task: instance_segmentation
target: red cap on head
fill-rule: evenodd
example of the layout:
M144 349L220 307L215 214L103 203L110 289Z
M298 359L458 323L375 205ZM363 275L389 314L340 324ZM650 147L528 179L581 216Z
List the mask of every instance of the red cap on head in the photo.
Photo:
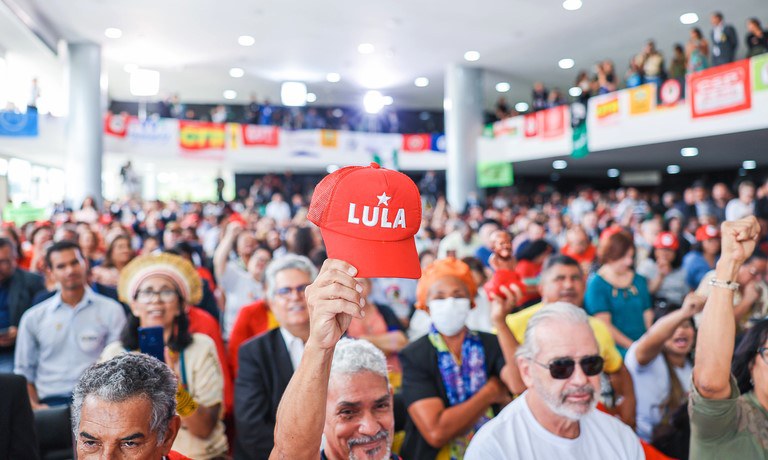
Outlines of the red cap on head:
M720 238L720 231L716 226L712 225L702 225L696 230L695 236L697 241L704 241L708 239L716 238Z
M375 162L368 167L354 166L342 168L327 176L316 186L306 217L320 228L329 258L344 260L357 268L359 277L395 277L417 279L422 275L413 236L418 232L421 222L421 198L416 184L403 173L382 168Z
M660 232L657 236L654 242L653 247L659 249L670 249L676 251L679 247L679 242L677 237L673 233L667 232Z

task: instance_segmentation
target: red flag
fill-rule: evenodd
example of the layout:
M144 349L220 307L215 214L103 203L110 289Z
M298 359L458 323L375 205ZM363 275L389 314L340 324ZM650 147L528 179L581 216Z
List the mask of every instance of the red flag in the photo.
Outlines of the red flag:
M242 125L242 133L243 145L248 146L269 146L276 147L279 143L279 130L277 126L267 126L247 124Z
M403 145L402 150L405 152L421 152L429 150L431 146L431 136L428 134L403 134Z
M526 138L538 136L539 132L537 112L531 114L526 114L524 117L524 134Z

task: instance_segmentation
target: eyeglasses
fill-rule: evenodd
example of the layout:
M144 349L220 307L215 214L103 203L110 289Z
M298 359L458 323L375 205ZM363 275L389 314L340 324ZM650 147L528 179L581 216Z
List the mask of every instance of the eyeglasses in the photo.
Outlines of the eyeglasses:
M275 290L275 295L282 297L289 297L294 291L298 296L303 296L306 288L307 288L308 284L303 284L305 285L301 285L293 287L285 287L279 288Z
M532 359L533 362L545 368L549 369L551 377L558 380L568 379L575 372L576 361L571 358L558 358L551 361L547 364L541 363ZM598 355L585 356L579 360L579 365L586 376L594 376L602 372L604 361L602 357Z
M762 347L757 349L757 354L760 355L763 360L767 365L768 363L768 356L766 352L768 351L768 347Z
M141 290L136 293L135 298L138 302L146 303L150 302L157 298L163 302L168 302L178 298L179 295L177 291L172 289L163 289L159 291L156 291L149 289L145 290Z

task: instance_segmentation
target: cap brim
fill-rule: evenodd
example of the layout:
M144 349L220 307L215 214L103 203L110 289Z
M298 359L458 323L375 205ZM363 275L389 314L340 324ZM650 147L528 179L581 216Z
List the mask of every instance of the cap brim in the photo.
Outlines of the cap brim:
M396 241L375 241L356 239L321 227L321 232L329 258L342 260L356 267L358 271L357 277L366 278L402 278L419 279L422 274L414 238Z

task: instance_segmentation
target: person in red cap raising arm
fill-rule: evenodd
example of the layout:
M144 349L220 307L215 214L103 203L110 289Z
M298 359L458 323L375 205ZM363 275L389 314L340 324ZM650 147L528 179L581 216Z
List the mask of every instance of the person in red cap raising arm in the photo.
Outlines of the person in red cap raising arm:
M679 251L679 241L676 235L670 232L660 232L653 243L653 251L650 256L638 264L637 272L648 280L648 289L654 300L654 305L675 308L682 306L684 297L690 290L686 282L686 272L682 265L682 256Z

